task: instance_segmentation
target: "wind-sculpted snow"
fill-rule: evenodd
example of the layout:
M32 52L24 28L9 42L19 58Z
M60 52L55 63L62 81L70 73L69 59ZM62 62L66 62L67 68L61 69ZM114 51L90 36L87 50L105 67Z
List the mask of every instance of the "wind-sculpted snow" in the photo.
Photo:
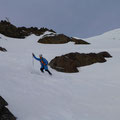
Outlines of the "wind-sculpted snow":
M0 52L0 93L6 100L9 104L8 107L13 114L20 120L119 120L120 116L119 112L120 110L120 97L119 93L120 89L120 73L119 75L120 67L120 56L119 58L120 50L120 30L118 29L99 36L93 37L85 40L92 44L88 45L79 45L75 46L74 43L70 42L65 44L56 45L42 44L36 42L43 36L38 36L32 35L22 40L10 38L0 35L0 46L6 48L8 52ZM102 64L97 63L93 65L80 68L78 68L80 72L78 73L61 73L54 70L49 67L50 70L53 74L53 76L49 76L48 73L42 73L39 71L40 65L36 60L32 61L32 53L34 52L36 56L42 53L45 58L50 61L56 56L61 56L61 55L73 52L86 53L94 52L98 53L102 51L106 51L112 55L112 58L106 59L108 61Z

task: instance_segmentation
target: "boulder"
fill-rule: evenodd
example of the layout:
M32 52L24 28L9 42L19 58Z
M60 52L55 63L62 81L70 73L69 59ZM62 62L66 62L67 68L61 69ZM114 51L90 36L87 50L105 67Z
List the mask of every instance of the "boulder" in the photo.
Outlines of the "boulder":
M39 40L38 43L51 44L59 44L68 43L70 40L70 38L62 34L58 34L57 36L57 34L53 36L46 36Z
M8 110L9 109L5 107L9 104L0 96L0 120L16 120L16 117Z
M8 51L4 48L0 47L0 51L4 52Z
M39 42L37 43L51 44L62 44L70 42L75 42L75 44L89 44L89 43L83 40L69 37L63 34L54 34L56 35L51 35L45 36L37 41Z
M86 53L81 53L75 52L77 53L71 53L64 55L55 57L55 58L51 60L49 64L51 67L52 68L56 70L61 72L65 72L70 73L79 72L77 68L78 67L80 67L90 65L96 63L102 63L106 62L106 59L104 58L108 57L112 57L109 53L105 52L97 53L99 54L93 53L84 54Z
M0 110L5 106L9 105L8 104L0 95Z

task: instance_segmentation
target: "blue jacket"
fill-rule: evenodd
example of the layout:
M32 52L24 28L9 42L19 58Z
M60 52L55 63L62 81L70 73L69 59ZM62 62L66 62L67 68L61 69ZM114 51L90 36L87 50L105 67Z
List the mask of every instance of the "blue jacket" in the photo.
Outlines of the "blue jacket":
M37 56L33 56L36 60L40 61L42 67L43 66L48 65L48 61L44 58L42 57L41 59L36 57Z

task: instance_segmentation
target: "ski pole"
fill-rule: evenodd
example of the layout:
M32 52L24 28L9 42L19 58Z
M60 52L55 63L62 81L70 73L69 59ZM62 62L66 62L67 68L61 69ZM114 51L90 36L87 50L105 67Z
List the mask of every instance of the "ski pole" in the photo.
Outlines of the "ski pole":
M34 59L32 54L32 61L33 71L34 69Z

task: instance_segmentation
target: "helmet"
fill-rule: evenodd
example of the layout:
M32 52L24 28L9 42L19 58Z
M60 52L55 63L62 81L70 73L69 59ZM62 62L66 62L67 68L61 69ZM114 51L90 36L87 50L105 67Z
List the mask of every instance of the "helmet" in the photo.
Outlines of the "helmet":
M42 55L42 54L40 54L39 56L41 59Z

